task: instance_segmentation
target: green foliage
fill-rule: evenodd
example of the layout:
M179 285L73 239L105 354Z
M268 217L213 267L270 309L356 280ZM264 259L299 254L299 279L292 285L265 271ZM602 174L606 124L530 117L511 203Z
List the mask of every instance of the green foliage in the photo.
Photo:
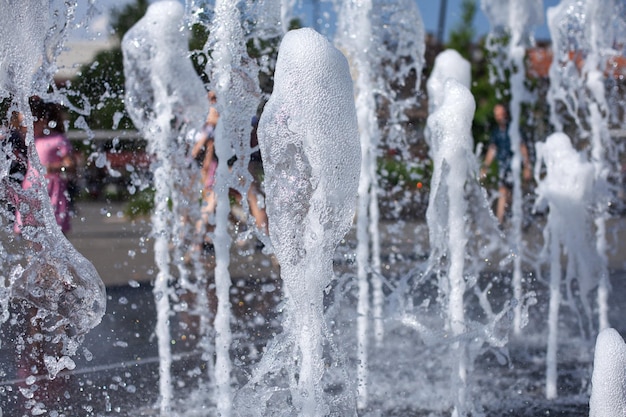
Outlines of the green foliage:
M463 0L461 4L461 21L450 31L449 35L448 48L457 50L464 58L471 62L473 57L471 55L474 48L474 40L476 33L473 23L477 10L477 3L473 0Z
M93 129L111 129L116 125L115 120L116 115L120 116L125 114L123 99L124 93L123 59L121 49L117 47L110 50L103 51L97 54L92 64L84 66L75 80L72 84L73 96L73 104L81 108L87 109L89 114L85 118L89 126ZM128 129L134 127L128 116L122 118L116 127L124 129Z
M501 102L507 103L511 100L510 84L509 80L513 71L523 70L525 69L511 68L508 54L508 50L510 39L510 34L504 31L499 32L491 35L485 42L485 49L491 80L495 93L495 98Z
M112 49L100 52L95 57L93 62L82 67L77 77L73 80L69 94L75 106L85 109L88 114L85 118L91 129L110 129L114 128L129 129L133 128L133 124L125 113L123 98L124 98L124 87L123 58L121 46L117 45ZM136 0L135 3L128 4L121 9L115 9L112 13L111 25L117 39L121 40L126 32L145 14L149 4L147 0ZM74 120L77 115L73 115Z
M495 87L490 78L490 67L489 58L490 54L487 50L484 37L479 43L477 47L480 52L479 54L480 58L473 65L473 70L472 77L473 81L471 90L476 102L476 109L473 124L472 131L474 138L476 144L482 143L484 146L488 142L490 130L493 125L493 108L498 101Z
M73 105L84 110L86 123L93 129L132 129L133 125L124 109L124 86L123 57L120 45L111 49L98 53L93 62L82 67L77 77L73 80L68 93ZM262 91L268 97L273 87L273 75L280 38L262 39L251 37L247 43L248 54L259 62L260 66L259 78ZM189 41L190 58L198 75L206 85L210 82L205 71L211 52L206 50L209 31L206 24L196 23L192 25ZM112 12L111 24L115 37L120 40L137 21L143 17L149 5L148 0L136 0ZM203 22L210 21L210 13L206 12L198 17ZM295 18L291 23L291 27L301 27L301 22ZM72 114L72 123L76 120L78 114Z
M119 9L114 9L111 14L111 24L113 31L117 37L121 40L123 37L135 24L139 20L144 16L148 8L149 4L148 0L135 0L135 3L130 3Z
M414 189L418 183L420 188L428 184L432 173L432 168L430 160L421 165L409 164L405 161L402 161L392 157L385 157L378 160L377 175L382 189L390 189L397 186L408 189Z
M155 188L149 187L145 189L137 192L131 196L124 209L124 213L128 218L133 219L149 215L151 214L154 208L154 204Z
M476 110L473 123L472 132L476 144L480 143L487 144L492 118L493 106L497 103L497 92L507 90L492 83L490 77L490 61L493 57L487 48L485 38L481 39L477 42L475 38L476 34L474 22L478 6L476 0L463 0L461 4L461 18L459 22L449 33L449 42L445 47L456 50L471 63L472 79L471 92L476 102Z
M194 23L191 28L191 34L189 44L189 48L191 52L191 60L195 70L206 86L209 82L209 80L205 70L207 63L210 58L210 51L205 51L204 49L209 36L209 31L205 25L200 23Z

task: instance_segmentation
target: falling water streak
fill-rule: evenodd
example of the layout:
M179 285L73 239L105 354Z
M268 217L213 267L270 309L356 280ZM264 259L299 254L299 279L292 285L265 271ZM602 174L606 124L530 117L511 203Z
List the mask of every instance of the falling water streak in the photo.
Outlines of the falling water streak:
M606 223L608 206L602 197L596 204L597 215L595 219L596 233L596 250L599 256L599 274L597 300L598 308L598 330L602 330L610 327L608 316L608 295L610 291L610 286L608 272L607 240L606 235ZM592 129L592 158L595 168L594 170L596 182L600 184L607 183L608 165L603 155L605 148L604 144L609 140L607 127L608 123L605 109L605 116L601 116L598 103L594 102L590 106ZM594 74L589 74L588 84L593 76L598 76L596 69ZM604 89L602 89L602 97L605 105L604 94Z
M202 251L196 248L203 248L206 237L204 233L198 233L194 230L190 232L192 237L190 244L193 249L190 253L191 263L191 273L195 278L194 282L187 282L187 291L193 294L194 304L193 309L190 313L198 317L198 326L197 330L198 340L198 348L202 352L201 357L206 365L205 374L207 378L206 382L200 382L198 390L213 400L215 391L215 379L216 373L214 359L216 351L214 342L214 321L216 312L211 304L209 296L211 283L211 275L208 270L206 255L201 254ZM204 26L208 32L210 28L210 22L204 20L198 11L203 10L203 3L198 0L186 0L186 11L185 15L188 19L188 25L198 24ZM197 200L198 195L202 196L201 176L200 168L195 172L191 172L190 176L196 185L190 190L189 201L193 202ZM192 222L194 228L197 221L202 221L201 205L188 204L189 216Z
M513 296L517 303L514 309L513 331L515 335L520 335L522 328L522 300L524 295L522 285L522 226L523 214L522 210L523 198L521 183L521 167L522 163L521 150L522 141L520 136L521 96L525 91L524 83L526 75L522 69L524 65L525 49L521 42L521 33L516 31L512 35L509 46L509 56L512 68L518 68L511 75L510 79L511 87L511 121L508 131L511 141L511 148L513 152L513 157L511 163L511 171L513 178L512 207L512 249L514 257L513 261L514 265L512 281L513 291ZM510 13L515 9L511 8Z
M378 233L378 218L374 218L370 209L379 202L374 197L378 190L375 170L377 159L377 139L379 135L376 127L374 91L372 79L370 57L372 33L369 15L372 9L372 1L350 1L343 4L340 25L343 24L343 30L349 33L349 38L345 40L345 47L350 48L348 53L352 58L356 76L355 85L356 97L355 101L361 146L361 172L358 189L357 236L357 270L358 292L357 317L357 407L364 410L368 402L368 349L370 314L370 292L369 277L378 281L377 287L381 286L379 275L373 268L373 262L380 267L380 259L374 261L374 250L380 257L380 248L374 248L374 244L379 244L379 239L373 239ZM378 305L375 309L375 321L381 321L382 306ZM378 324L377 329L382 340L382 324ZM382 302L378 295L376 302Z
M372 163L369 168L370 172L370 176L374 179L370 192L370 198L369 215L370 219L369 228L369 234L371 241L371 268L372 272L371 277L372 293L374 328L374 335L377 347L381 347L383 343L385 331L384 322L384 306L385 298L383 290L383 284L381 264L381 241L379 224L380 220L379 200L378 199L379 190L376 173L376 163Z
M290 20L297 0L280 0L280 25L281 23L283 33L285 33L289 30ZM268 4L268 7L276 7L276 4Z
M591 160L594 166L596 184L606 184L610 166L605 154L610 150L609 117L609 112L603 80L604 75L600 68L606 68L606 60L601 59L601 50L614 45L605 45L602 38L606 14L610 18L615 6L613 0L606 4L602 4L587 0L586 5L589 21L589 41L591 48L584 64L582 77L586 77L586 86L590 93L589 120L591 127ZM596 205L597 214L595 219L596 231L596 249L600 261L597 299L598 307L598 318L599 330L609 328L608 309L608 294L610 290L610 285L608 275L608 267L606 225L608 206L604 198L600 198Z
M363 156L359 192L357 227L357 277L359 289L357 332L360 359L357 366L358 370L360 408L366 405L367 361L367 340L370 334L370 321L373 320L373 333L377 347L381 348L385 332L383 316L384 305L383 280L381 272L380 214L378 196L380 191L377 173L380 141L384 133L378 126L375 93L381 98L389 100L389 118L385 121L391 126L386 135L387 145L391 147L407 143L404 131L395 128L405 120L404 110L416 104L415 97L399 98L393 84L404 85L412 70L417 75L416 88L418 88L424 53L423 28L417 6L412 2L356 1L342 2L336 1L335 5L339 13L337 42L350 58L355 78L356 102ZM370 10L378 10L375 15ZM372 27L377 27L377 31L372 31ZM370 294L372 304L370 312Z
M228 91L231 81L228 69L232 64L233 60L228 45L229 40L233 37L232 28L239 25L237 4L228 0L217 0L215 7L215 19L217 23L213 33L216 43L213 55L215 66L213 83L218 99L218 109L220 116L215 133L215 155L223 162L218 165L216 172L215 190L217 197L214 238L216 263L215 270L215 280L217 303L217 310L214 321L215 335L215 369L216 401L218 414L227 417L231 415L232 409L232 396L230 384L231 370L232 366L230 360L229 352L232 336L230 325L231 312L230 307L230 288L232 284L229 270L230 256L230 251L232 240L228 232L228 217L230 212L228 170L228 165L224 162L230 158L231 154L228 132L224 125L224 120L228 120L230 110L228 106Z
M171 384L171 365L172 361L171 344L171 337L169 323L171 311L170 300L171 293L170 288L171 276L169 272L170 261L168 227L167 220L168 210L167 203L169 196L166 188L169 184L170 172L166 166L161 166L154 171L155 195L155 204L154 213L151 217L152 227L155 238L154 248L155 264L159 271L155 279L153 291L156 300L157 322L155 327L158 343L159 359L159 376L160 410L162 416L166 416L171 410L171 403L173 395ZM160 154L158 149L156 155ZM167 136L165 139L167 145Z
M368 64L369 84L363 87L371 90L370 115L371 143L375 145L368 168L369 173L361 173L370 177L369 203L370 275L372 305L373 333L377 348L382 348L385 334L384 318L385 296L383 290L383 281L381 257L381 239L379 197L381 190L378 178L378 170L381 144L394 148L405 149L410 148L410 131L404 127L407 111L419 107L422 69L424 65L425 34L421 16L416 3L410 0L404 1L372 0L371 9L377 11L364 16L367 21L368 32L364 31L361 24L356 23L356 28L347 30L350 34L357 33L356 43L366 47L367 57L359 62ZM378 117L379 103L388 102L388 114L385 127L380 127ZM398 91L397 86L404 86L403 93ZM408 85L414 75L415 85ZM413 94L405 94L409 86ZM362 46L356 53L364 53ZM355 20L348 23L355 26ZM409 166L414 162L406 161Z
M58 68L55 61L67 38L68 29L73 22L76 2L31 1L6 3L2 16L13 24L3 26L0 32L0 99L10 98L12 102L8 110L22 112L27 129L25 143L28 149L28 163L33 171L37 172L31 190L26 191L18 184L12 185L3 177L0 191L1 199L5 202L17 199L21 205L29 207L28 215L22 218L22 230L21 237L28 242L29 249L20 249L28 260L25 268L5 264L6 258L2 260L3 270L8 272L0 289L0 323L5 322L11 314L8 309L10 299L24 298L42 321L54 311L63 317L53 325L63 327L62 319L73 331L56 331L51 344L58 344L56 353L44 357L45 368L38 370L52 379L65 367L69 369L74 363L71 358L82 341L84 334L99 323L105 311L106 301L105 287L93 265L77 252L58 227L48 193L42 166L34 142L33 124L34 120L28 98L37 94L47 101L63 104L66 99L55 89L53 78ZM48 287L42 297L35 300L27 296L41 284ZM20 388L20 395L28 399L37 388L35 384L25 389ZM34 414L42 411L43 404L37 403L30 411ZM28 356L30 347L21 347L21 353ZM6 164L10 161L4 148L2 152ZM63 281L64 291L54 288ZM8 173L8 166L3 166L3 175ZM7 224L13 225L14 217ZM12 234L12 228L4 230ZM0 252L6 253L0 244ZM45 337L42 333L33 336ZM0 416L4 412L0 406Z
M562 300L561 292L564 287L568 294L566 300L571 310L580 316L571 289L575 277L580 295L575 298L581 303L586 316L590 319L591 310L586 300L597 279L596 273L593 269L598 264L598 257L594 250L594 245L589 239L592 235L592 227L587 208L592 203L594 183L593 165L575 151L568 136L560 131L549 136L544 143L537 143L537 163L535 167L535 177L537 181L537 206L548 204L549 212L544 234L545 245L542 254L547 257L550 264L550 294L548 324L549 329L546 359L546 397L553 400L558 395L557 376L559 308ZM562 271L561 260L563 255L567 257L564 279ZM545 176L543 176L542 166L545 166Z
M159 271L155 280L153 291L157 308L156 332L160 359L159 366L160 408L161 415L171 415L173 396L171 370L172 361L170 319L172 312L171 301L174 297L170 243L181 237L180 208L186 198L177 183L184 176L185 158L184 141L189 129L197 128L207 112L208 105L202 92L202 85L186 55L187 32L183 28L184 7L176 1L162 1L150 5L146 13L125 35L122 41L122 50L124 55L125 93L126 108L134 123L148 141L148 151L155 155L154 169L155 207L152 216L152 234L154 238L155 263ZM180 256L180 249L175 249L174 253Z
M205 373L209 381L204 387L200 386L200 390L204 390L207 394L211 394L215 384L215 368L213 360L215 348L212 342L213 332L212 320L214 319L214 312L211 306L208 293L210 288L209 275L200 256L199 251L194 251L192 255L193 259L193 268L194 274L197 278L194 292L195 296L195 313L199 318L198 330L199 338L199 347L202 353L202 358L206 363L207 369Z
M238 151L237 160L233 167L233 173L229 172L228 164L221 162L217 167L215 188L217 196L216 223L214 235L216 264L215 269L216 294L218 302L214 325L215 331L215 375L217 410L219 415L228 416L232 413L233 394L231 388L231 378L232 364L230 358L230 347L232 339L231 322L230 290L232 283L229 268L232 239L229 233L229 216L230 210L229 187L239 191L242 197L244 209L248 208L246 197L251 178L247 167L250 155L248 151L251 131L250 118L255 114L258 103L258 70L247 55L238 1L220 0L215 5L215 19L211 33L214 42L211 61L207 66L212 74L212 85L217 97L217 108L220 116L215 133L215 149L217 158L222 161L228 161L233 154L232 148Z
M174 133L170 126L171 106L167 98L167 91L163 88L157 88L162 82L157 79L152 80L155 96L155 101L163 105L155 122L156 132L152 132L154 139L149 142L149 150L155 154L158 164L154 172L155 194L154 198L155 204L154 211L151 217L152 231L155 240L154 247L155 264L158 270L153 289L156 303L157 319L155 330L157 336L159 356L159 376L160 410L161 415L165 416L170 413L173 396L171 370L172 359L171 344L170 317L172 313L170 299L172 292L171 286L173 278L170 271L171 259L169 245L173 237L171 227L173 220L173 213L168 207L174 188L174 168L170 154L171 138ZM152 74L153 77L161 75Z
M558 375L557 368L558 334L558 325L559 309L561 301L561 289L560 289L562 273L561 269L560 250L559 242L557 237L558 227L553 226L557 220L551 210L548 216L548 222L550 225L544 231L544 239L549 242L550 252L550 271L548 325L548 334L546 358L546 384L545 393L547 399L553 399L557 397L557 379Z
M512 279L513 295L517 303L514 309L513 326L514 335L520 335L523 326L522 307L521 301L524 297L522 266L523 257L522 248L523 201L521 169L522 165L522 157L521 150L522 140L520 131L521 103L526 97L528 92L525 86L526 73L524 69L526 48L530 41L529 31L533 24L541 23L543 10L543 0L535 0L523 3L507 0L481 0L481 7L489 18L491 27L488 44L490 49L496 54L504 54L506 60L502 67L495 68L493 75L500 81L505 81L505 68L510 69L510 123L508 129L511 149L513 156L511 162L511 174L513 178L513 185L511 207L512 214L511 225L511 248L513 255L513 275ZM505 49L492 39L497 39L498 32L504 30L510 36Z
M220 415L227 417L231 415L232 407L232 396L230 382L232 365L230 359L230 347L232 339L232 333L230 327L231 312L230 301L230 295L231 279L229 270L230 258L230 251L232 240L228 231L228 218L230 211L230 204L228 194L227 178L229 174L227 164L222 163L218 165L216 176L217 204L216 211L216 223L214 235L215 241L215 256L216 260L215 275L216 296L218 301L214 323L215 333L215 376L217 409ZM227 140L219 123L216 132L216 155L223 161L228 159L223 157L228 154L219 143Z
M147 133L152 135L148 145L148 150L156 155L157 166L154 172L155 195L154 200L155 204L154 211L151 217L152 231L155 240L154 247L155 264L158 270L153 289L156 304L157 320L155 331L157 336L159 356L159 374L160 412L163 417L171 412L171 405L173 397L171 371L172 360L170 323L171 307L170 302L172 277L170 271L171 258L169 247L172 238L171 225L173 218L168 206L173 188L173 173L174 169L170 155L171 138L173 133L169 123L172 111L166 90L158 77L162 74L152 74L150 82L155 96L154 101L162 105L153 125L147 128ZM129 31L129 40L133 33Z
M358 209L357 228L357 245L356 252L358 287L357 320L357 405L361 410L367 406L368 398L368 341L369 307L369 286L367 276L368 273L367 268L369 253L369 239L366 222L367 218L368 202L366 196L368 196L367 181L363 178L368 176L362 174L359 181L358 200L357 205ZM366 172L367 168L366 160L370 150L362 145L362 155L361 172Z
M361 143L362 149L367 149L367 153L362 154L362 159L368 161L367 166L361 168L361 174L360 181L364 181L369 185L369 189L359 190L359 200L362 192L367 193L364 204L370 203L364 215L363 224L357 223L359 227L367 228L368 237L364 241L370 252L365 260L369 265L369 279L371 283L372 303L372 314L374 325L374 337L377 347L382 347L384 335L384 322L383 318L384 298L381 265L380 220L379 202L378 198L379 188L377 175L378 153L378 146L381 133L377 127L375 98L373 94L375 90L366 56L374 45L360 51L364 54L358 62L360 75L363 70L363 77L358 76L356 88L358 93L356 101L358 120L361 130ZM368 21L364 28L370 28L360 34L363 36L369 32L370 36L362 38L361 42L371 37L371 22ZM358 222L361 222L361 210L358 214ZM369 333L366 327L361 331L365 334ZM362 110L368 114L361 114ZM357 244L361 244L360 238ZM371 1L369 7L371 11Z

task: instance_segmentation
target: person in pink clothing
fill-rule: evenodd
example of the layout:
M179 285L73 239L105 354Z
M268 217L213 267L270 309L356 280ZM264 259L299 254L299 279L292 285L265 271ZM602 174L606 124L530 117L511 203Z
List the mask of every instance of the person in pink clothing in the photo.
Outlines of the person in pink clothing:
M34 125L33 130L35 147L41 163L45 170L45 177L47 189L57 222L63 233L67 233L71 228L70 215L70 205L68 197L68 176L74 168L74 160L72 154L72 146L65 133L62 108L58 104L45 102L37 96L30 99L31 108L34 119ZM40 175L29 161L25 180L22 185L24 190L29 190ZM26 213L21 213L23 225L29 224Z

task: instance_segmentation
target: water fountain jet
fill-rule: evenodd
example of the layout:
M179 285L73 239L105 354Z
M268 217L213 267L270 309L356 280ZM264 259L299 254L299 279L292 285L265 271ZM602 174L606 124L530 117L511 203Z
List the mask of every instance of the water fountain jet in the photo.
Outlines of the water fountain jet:
M274 90L259 122L259 142L265 165L267 202L270 235L281 270L286 299L283 343L291 347L266 352L264 363L279 359L275 355L284 356L293 407L289 413L316 416L327 415L337 407L328 403L321 384L324 373L322 354L323 340L331 337L323 321L323 295L333 277L332 258L336 246L350 227L354 213L361 155L350 72L345 57L318 33L310 29L300 29L286 34L281 44L276 67ZM253 380L258 385L265 371L262 364ZM355 414L349 404L342 404L342 415ZM245 404L257 408L260 404Z
M150 5L145 15L125 34L122 44L126 82L125 100L127 110L135 125L143 134L156 158L154 163L155 207L152 217L153 235L155 239L155 261L159 271L154 283L154 293L157 304L157 334L159 342L160 365L159 374L161 400L160 407L162 414L171 413L171 403L173 398L171 369L171 337L169 325L171 313L171 299L175 296L172 285L174 279L170 270L172 262L169 245L181 231L176 227L179 216L176 210L170 210L170 204L175 208L185 199L184 191L176 182L177 178L184 178L186 155L185 139L190 129L197 128L208 112L208 105L202 84L186 55L186 41L185 32L180 30L183 23L184 10L181 4L175 1L162 1Z

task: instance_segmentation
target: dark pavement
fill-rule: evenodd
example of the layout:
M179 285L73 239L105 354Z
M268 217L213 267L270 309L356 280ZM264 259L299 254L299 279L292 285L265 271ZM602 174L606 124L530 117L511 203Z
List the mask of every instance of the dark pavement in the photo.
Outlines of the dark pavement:
M53 382L44 378L35 382L43 390L59 397L60 401L47 402L49 415L82 416L120 415L125 416L154 415L159 392L158 351L155 332L156 314L152 282L156 274L149 219L130 221L123 216L123 203L88 202L79 204L68 238L78 251L94 264L107 288L107 311L100 325L87 334L73 359L76 364L75 370L62 372ZM265 343L264 339L279 327L274 308L280 301L279 271L276 262L256 248L256 240L233 245L231 270L233 285L231 296L233 316L233 352L250 358L256 356ZM195 390L210 377L197 334L198 318L190 311L194 300L177 284L176 291L180 301L170 323L173 361L172 374L175 378L175 389ZM19 335L24 333L24 324L2 325L0 353L0 416L20 416L26 401L19 388L28 386L16 371L20 360L15 356ZM210 283L213 278L214 258L209 253L201 265ZM187 261L184 266L193 267ZM20 309L14 306L13 313Z
M151 281L156 275L149 219L130 221L124 217L122 203L88 202L77 205L78 213L68 238L81 253L94 264L106 285L108 299L107 312L100 325L87 334L75 357L76 367L73 371L64 372L53 381L36 381L50 392L59 392L60 402L49 405L48 411L59 410L58 416L126 416L157 415L154 406L158 400L158 352L155 332L156 314ZM254 240L233 246L231 263L233 320L233 357L236 363L235 370L243 380L257 359L267 339L280 330L277 307L281 301L279 271L274 260L257 249ZM172 371L178 400L184 402L187 393L197 392L209 378L210 372L203 357L204 352L194 334L198 318L184 311L187 304L179 302L179 313L173 315L170 323L174 361ZM404 222L399 229L397 223L382 224L381 236L383 243L383 269L391 273L406 264L412 267L428 255L428 234L424 222ZM14 416L24 403L23 395L19 391L25 382L16 372L15 343L19 326L5 324L0 347L0 406L5 416ZM616 275L623 275L626 240L623 217L609 223L610 266ZM336 270L354 271L354 230L336 254ZM525 235L528 247L539 248L543 240L539 231L545 219L541 216ZM203 266L210 281L212 277L212 260L209 256ZM490 260L490 265L498 265L505 255ZM179 289L181 300L187 300L183 290Z

